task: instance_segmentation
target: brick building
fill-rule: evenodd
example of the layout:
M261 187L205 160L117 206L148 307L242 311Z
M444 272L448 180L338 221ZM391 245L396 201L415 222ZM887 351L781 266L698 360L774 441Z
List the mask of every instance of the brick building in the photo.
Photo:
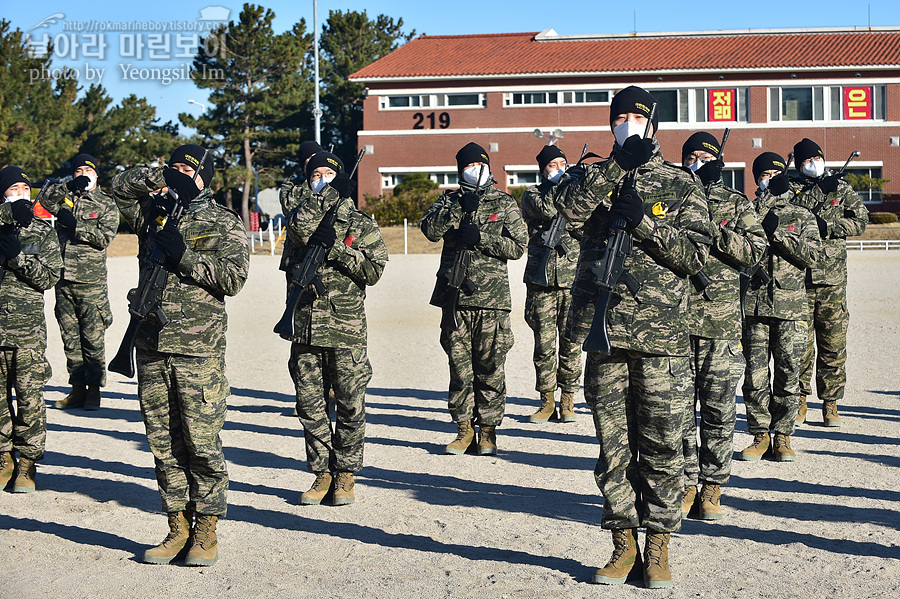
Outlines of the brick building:
M455 151L471 140L489 149L494 176L502 189L537 182L536 154L555 130L563 132L558 144L574 164L585 142L594 153L607 156L612 142L608 121L610 100L616 91L634 83L647 89L659 99L660 130L657 137L667 160L679 162L682 142L695 130L706 130L720 138L726 127L732 129L725 151L725 182L753 193L751 162L761 151L775 151L787 157L794 143L807 136L823 146L828 167L839 168L855 149L862 153L847 170L889 180L882 192L862 192L870 210L900 212L900 28L763 30L575 36L560 36L553 32L449 36L420 36L351 76L351 80L366 84L363 127L358 144L371 155L359 165L359 194L381 195L389 192L407 173L426 172L443 187L456 185ZM537 128L545 139L534 136Z

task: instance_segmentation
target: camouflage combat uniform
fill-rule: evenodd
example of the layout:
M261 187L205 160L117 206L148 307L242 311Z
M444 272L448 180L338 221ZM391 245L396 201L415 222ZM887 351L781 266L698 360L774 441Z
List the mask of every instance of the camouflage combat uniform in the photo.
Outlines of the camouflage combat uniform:
M804 281L806 268L816 262L821 243L815 220L810 212L789 202L792 193L788 191L780 196L773 196L769 193L757 194L756 208L761 222L771 209L778 217L778 226L769 242L769 247L760 266L772 279L766 285L758 275L751 278L744 302L745 317L742 341L746 362L742 392L747 415L748 431L752 434L767 433L771 430L789 436L793 434L800 396L799 375L807 334L807 308ZM774 368L774 379L768 366L771 358Z
M490 185L482 196L473 220L480 230L481 239L472 252L472 262L467 275L477 288L470 296L460 292L457 315L459 326L458 330L441 329L440 343L448 357L450 376L448 407L452 420L457 423L471 421L483 426L499 426L505 413L506 395L505 359L514 342L510 319L511 299L506 261L520 258L524 253L528 239L526 227L515 199ZM444 240L436 284L430 301L431 305L443 307L451 296L446 273L453 267L457 247L452 234L462 220L463 212L458 202L463 190L444 191L435 203L426 210L420 222L420 228L430 241Z
M292 210L307 200L313 194L306 180L305 176L300 176L298 181L287 180L283 182L279 190L279 200L282 208L282 212L287 218ZM291 277L291 273L297 253L293 247L290 236L286 235L279 269L286 273L286 279L289 285Z
M327 185L320 194L311 194L289 213L287 221L287 236L295 250L294 263L302 261L308 249L307 242L329 209L339 201L335 225L337 238L317 274L326 292L319 297L312 286L305 290L294 316L294 331L288 368L295 385L297 413L304 430L308 470L315 472L357 472L362 468L365 430L365 391L372 374L367 354L367 329L364 303L367 287L378 282L389 258L379 227L371 217L356 209L351 199L340 199L338 191ZM334 389L337 414L334 431L326 410L326 388Z
M54 229L46 222L35 217L29 227L17 229L22 251L6 264L0 284L0 384L5 396L0 405L0 452L17 452L23 457L37 461L43 457L46 434L46 414L43 392L44 386L51 376L51 368L45 357L47 335L43 292L53 286L59 280L62 263L58 240ZM0 204L0 225L5 229L14 222L10 208L11 203ZM16 409L13 410L12 390L15 394Z
M116 235L119 223L119 212L112 197L98 188L74 196L62 183L49 187L40 203L54 215L63 207L70 209L77 223L73 237L60 241L64 265L61 279L55 289L56 301L55 312L63 341L70 385L105 385L106 371L104 333L112 322L107 283L107 247Z
M810 182L804 185L795 183L793 203L808 209L825 222L826 230L818 260L808 268L806 275L806 287L808 306L808 339L800 373L800 392L804 397L812 394L811 384L815 360L815 375L817 395L821 401L839 401L843 399L846 380L846 336L850 317L846 298L847 270L846 237L858 236L864 232L868 221L868 212L859 196L846 181L840 180L836 191L825 195L818 186Z
M644 217L632 233L634 248L624 266L641 287L633 295L621 281L613 291L606 320L612 351L608 357L589 351L585 366L584 395L592 413L601 451L595 469L595 480L605 499L601 525L609 530L643 526L658 532L672 532L680 529L683 467L682 439L683 415L692 398L689 330L689 292L687 275L700 271L708 255L710 240L709 214L703 191L690 174L663 159L657 148L650 160L637 169L636 188L644 203ZM586 175L580 186L571 186L556 204L576 235L581 234L581 249L566 334L581 344L589 332L598 292L590 266L603 255L610 232L610 201L626 174L614 160L588 166Z
M571 292L580 246L566 231L562 236L562 241L569 250L568 256L560 256L556 250L550 250L551 256L547 264L547 277L550 287L543 287L533 282L544 249L541 243L541 236L548 228L557 211L552 201L557 185L545 180L541 184L527 188L522 199L522 213L529 232L528 254L524 277L527 289L525 308L525 320L534 333L534 347L533 358L536 374L536 390L541 393L555 391L558 386L563 392L575 392L580 385L581 369L581 349L579 345L568 340L564 335L566 317L570 306ZM557 336L559 340L559 352L557 356Z
M208 189L204 189L188 206L178 225L187 248L178 265L178 273L170 273L163 293L161 307L170 322L161 330L148 320L139 328L135 343L139 398L162 500L163 511L170 513L189 509L205 515L224 516L227 508L226 497L228 477L219 433L224 422L230 388L224 372L226 316L225 297L237 294L245 283L249 268L249 243L240 217L216 203ZM113 197L128 223L138 234L141 273L149 267L148 259L154 245L148 233L158 230L158 224L147 217L154 200L148 194L165 186L162 167L131 169L116 176L112 183Z
M759 261L767 245L766 236L750 200L743 194L716 181L708 186L706 194L714 240L708 259L702 271L709 279L704 289L699 276L691 276L691 366L694 379L695 400L691 401L685 413L686 419L684 442L685 473L683 482L686 488L697 484L698 480L720 485L727 484L730 475L736 414L736 387L744 368L744 358L740 347L741 321L739 289L740 268L752 267ZM698 455L696 409L697 399L700 405L700 446Z

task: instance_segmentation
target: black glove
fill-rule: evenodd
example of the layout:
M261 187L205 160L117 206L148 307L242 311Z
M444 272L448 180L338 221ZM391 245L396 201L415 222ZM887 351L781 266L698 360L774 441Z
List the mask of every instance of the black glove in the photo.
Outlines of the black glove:
M713 160L705 164L695 172L704 186L720 180L722 171L724 167L724 162L720 160Z
M816 183L825 195L826 194L836 191L838 187L839 181L843 176L843 174L839 175L832 175L824 177Z
M355 181L347 176L344 172L340 172L330 184L331 187L338 191L341 198L351 198L356 195L357 185Z
M813 215L815 216L821 239L828 239L827 225L826 221L817 215Z
M558 184L561 187L565 187L572 185L578 187L584 179L586 175L586 168L584 165L578 164L567 169Z
M473 192L467 192L462 194L458 202L463 212L470 213L475 212L478 208L480 201L479 196Z
M329 249L333 246L336 240L336 232L333 224L327 223L323 220L316 229L310 236L308 242L308 246L317 246Z
M167 193L159 193L153 196L154 202L148 212L148 217L150 221L154 221L161 226L164 224L164 220L172 211L175 205L175 200Z
M91 179L85 175L81 175L68 182L64 185L70 192L85 191L89 188L91 184Z
M164 179L167 185L170 189L174 189L181 201L186 203L195 198L199 195L201 191L191 177L173 168L165 168L163 172Z
M772 237L779 224L779 219L777 215L773 211L769 211L761 223L764 230L769 237Z
M789 190L789 178L786 173L782 173L771 178L770 177L768 188L767 188L772 195L779 196L785 193Z
M0 251L7 261L14 259L22 251L22 246L17 234L12 233L0 235Z
M178 229L172 224L168 224L157 232L155 236L157 245L163 249L167 255L166 264L171 270L176 270L186 249L186 245L182 235Z
M470 247L477 245L481 239L481 235L477 225L467 220L461 223L456 233L456 240L458 245Z
M31 202L25 199L21 199L12 203L11 208L13 218L21 227L28 227L31 223L34 217L33 208Z
M58 228L65 230L68 232L73 233L77 226L77 221L72 212L66 208L61 208L56 215Z
M623 218L626 222L626 230L631 231L640 223L644 215L643 201L633 186L629 186L622 189L612 203L611 214L614 220L619 217Z
M629 171L635 169L649 161L652 156L654 148L652 138L641 138L635 135L626 139L623 145L614 149L612 156L617 164L624 170Z

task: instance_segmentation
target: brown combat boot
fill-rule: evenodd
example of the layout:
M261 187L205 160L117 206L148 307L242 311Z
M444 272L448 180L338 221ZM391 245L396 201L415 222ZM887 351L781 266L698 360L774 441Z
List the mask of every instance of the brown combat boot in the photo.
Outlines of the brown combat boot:
M757 433L754 435L754 439L751 445L740 452L740 460L745 461L759 461L768 449L771 443L771 438L768 432L763 433Z
M696 485L694 485L685 488L682 503L682 518L687 518L695 502L697 495L697 489Z
M528 418L530 423L544 423L554 416L556 408L556 404L553 391L547 391L545 392L541 392L541 402L539 410Z
M152 564L168 564L175 559L183 557L187 552L187 544L190 537L193 515L193 511L186 510L177 512L168 512L169 533L159 545L145 551L142 562Z
M641 572L641 561L637 539L637 528L629 528L627 529L616 529L612 531L614 550L609 562L602 568L595 571L592 579L592 583L612 585L622 584L630 577L634 577Z
M668 546L670 539L670 533L659 532L648 529L646 536L643 563L644 568L643 573L645 588L667 588L673 586L668 557Z
M824 400L822 406L823 422L825 427L841 427L841 421L837 411L837 400Z
M796 424L801 424L805 422L808 409L806 396L801 396L799 400L798 411L795 420Z
M773 450L775 461L782 462L792 462L796 461L796 454L792 449L790 445L790 437L791 436L776 432L774 439Z
M577 418L574 408L574 392L562 391L559 410L559 417L560 421L566 423L571 422L575 422Z
M354 474L351 472L340 471L336 473L334 494L333 499L333 506L354 504L355 500L354 488L355 484L354 479Z
M299 503L302 505L319 505L328 493L332 483L333 478L331 473L327 471L316 472L316 478L309 490L301 494Z
M55 402L54 406L59 409L71 409L84 407L86 399L86 387L82 384L73 384L71 392L63 399Z
M14 493L34 493L36 488L35 483L36 469L34 460L19 455L16 474L11 491Z
M445 447L445 454L459 455L465 453L474 440L475 436L475 432L471 420L456 423L458 427L457 437Z
M478 454L483 456L486 455L496 455L497 451L495 426L491 425L481 425L479 430L478 449Z
M87 411L94 411L100 408L101 397L100 387L97 385L87 385L84 403L84 409Z
M699 519L704 520L717 520L722 518L723 514L720 501L721 497L720 485L704 481L700 493L700 498Z
M15 471L15 461L13 452L0 452L0 490L4 489L12 478Z
M206 515L197 513L196 522L191 535L191 545L184 562L184 566L211 566L217 561L217 545L216 524L219 516Z

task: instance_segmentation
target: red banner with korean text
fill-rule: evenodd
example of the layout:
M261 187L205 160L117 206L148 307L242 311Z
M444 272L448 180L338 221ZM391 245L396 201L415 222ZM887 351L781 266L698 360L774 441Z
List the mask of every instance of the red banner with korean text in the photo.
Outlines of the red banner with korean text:
M709 89L707 100L707 117L708 121L736 121L736 89Z
M866 119L872 119L873 111L873 89L870 85L863 87L843 87L843 118L847 120Z

